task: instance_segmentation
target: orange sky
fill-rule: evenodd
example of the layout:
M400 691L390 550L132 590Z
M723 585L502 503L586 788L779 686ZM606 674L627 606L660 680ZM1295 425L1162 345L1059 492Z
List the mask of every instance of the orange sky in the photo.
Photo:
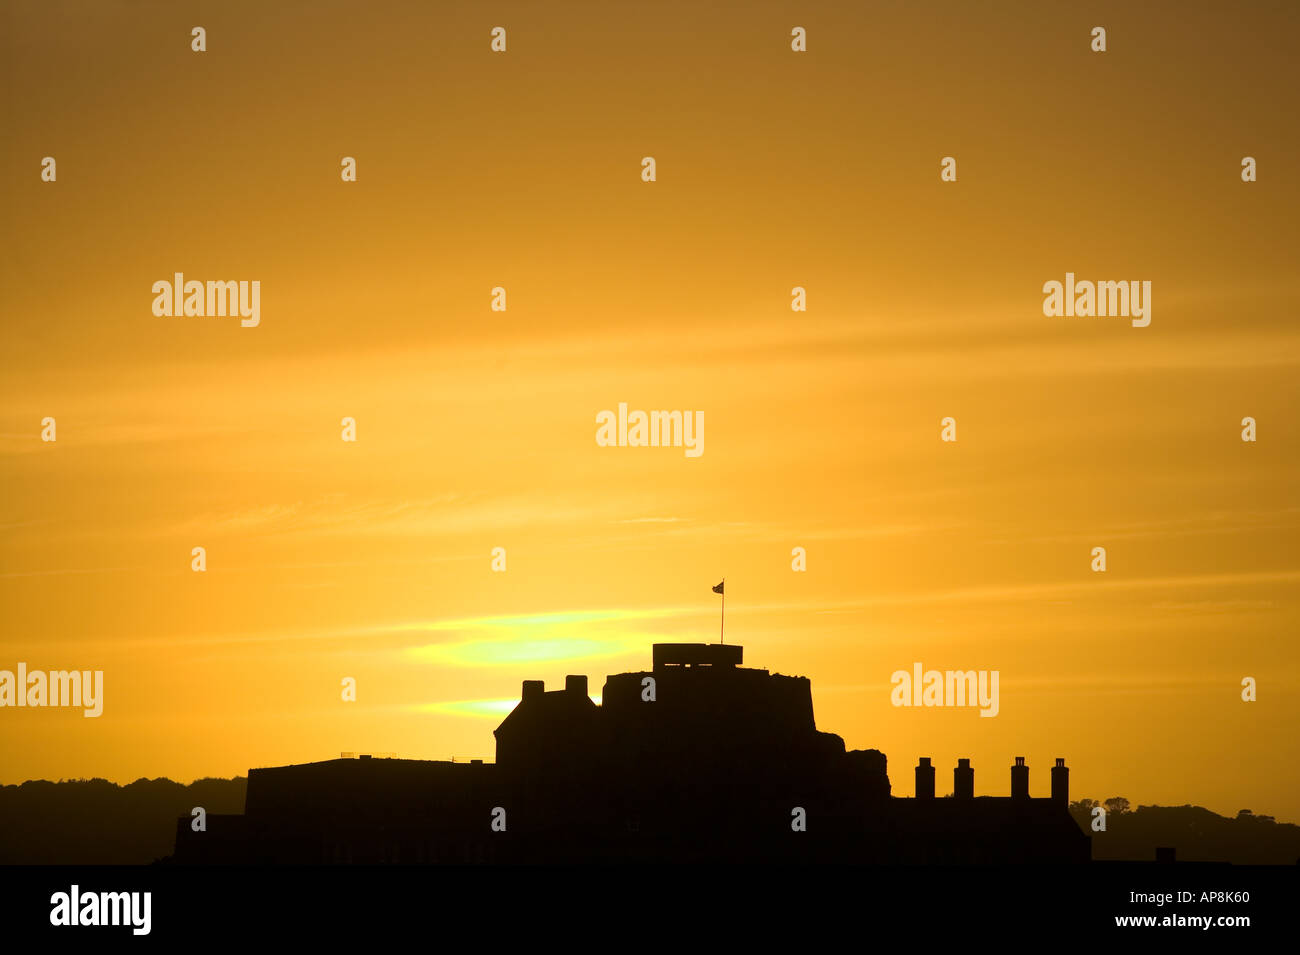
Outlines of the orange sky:
M717 639L717 579L727 576L729 639L745 644L747 664L811 677L819 727L886 753L896 794L910 795L917 756L934 757L943 789L958 756L973 758L978 792L1005 795L1014 756L1026 755L1036 796L1055 756L1069 761L1073 795L1300 816L1297 438L1297 17L1292 3L1216 12L1208 5L999 5L681 4L81 4L19 0L3 10L0 283L0 667L104 669L105 712L0 709L0 782L80 776L196 778L365 750L428 758L492 756L492 730L526 678L561 679L647 667L652 641ZM912 666L1001 671L1000 713L891 707L889 675ZM595 415L624 401L633 408L703 410L706 452L596 447ZM1069 270L1081 278L1152 281L1153 321L1043 317L1041 286ZM179 271L194 279L261 281L261 321L152 315L152 283ZM808 53L789 51L791 26L808 28ZM940 157L957 157L958 182L939 182ZM488 51L494 25L508 28L508 52ZM1089 51L1092 26L1108 28L1108 52ZM958 442L939 442L939 420L957 418ZM341 157L357 157L358 182L340 182ZM1089 571L1092 547L1108 548L1108 572ZM1258 703L1240 702L1242 677L1258 679ZM208 572L190 571L191 547L207 547ZM207 27L208 52L190 51L192 26ZM793 286L808 288L808 312L789 310ZM508 312L489 310L492 287L508 289ZM1240 181L1245 155L1259 160L1259 182ZM1258 443L1239 440L1245 415L1259 421ZM40 441L42 417L57 418L58 442ZM358 442L340 441L342 417L357 418ZM358 680L358 702L340 701L342 677ZM791 572L792 547L807 548L808 572ZM39 181L45 155L57 158L57 183ZM657 158L658 182L640 181L645 155ZM507 548L507 572L490 570L496 546Z

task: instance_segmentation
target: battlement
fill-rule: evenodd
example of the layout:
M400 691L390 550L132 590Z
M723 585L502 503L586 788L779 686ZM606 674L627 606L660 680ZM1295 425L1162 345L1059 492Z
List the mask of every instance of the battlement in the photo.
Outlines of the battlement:
M653 644L652 651L653 668L657 670L672 666L699 667L703 666L734 667L742 663L744 647L737 645L685 643L678 644Z

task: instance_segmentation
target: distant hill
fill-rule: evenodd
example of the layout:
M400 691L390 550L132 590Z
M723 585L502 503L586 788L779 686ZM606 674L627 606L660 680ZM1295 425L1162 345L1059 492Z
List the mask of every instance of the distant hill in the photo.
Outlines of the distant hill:
M1188 805L1176 807L1141 806L1135 811L1111 812L1106 816L1106 832L1092 832L1091 806L1071 803L1071 814L1084 831L1092 836L1092 858L1096 861L1136 860L1153 862L1157 847L1174 847L1177 861L1224 862L1235 864L1296 864L1300 857L1300 826L1277 822L1267 816L1255 816L1246 810L1234 818L1221 816L1204 808Z
M0 864L149 864L172 853L178 816L188 816L194 807L201 806L210 814L244 812L246 777L229 779L204 778L185 786L165 778L140 779L123 787L105 780L30 781L17 785L0 786Z

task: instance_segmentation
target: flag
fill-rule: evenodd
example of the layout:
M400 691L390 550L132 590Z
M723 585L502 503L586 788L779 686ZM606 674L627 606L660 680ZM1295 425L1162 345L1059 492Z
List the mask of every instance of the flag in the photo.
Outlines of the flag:
M717 585L712 588L712 592L719 594L724 594L724 587L725 579Z

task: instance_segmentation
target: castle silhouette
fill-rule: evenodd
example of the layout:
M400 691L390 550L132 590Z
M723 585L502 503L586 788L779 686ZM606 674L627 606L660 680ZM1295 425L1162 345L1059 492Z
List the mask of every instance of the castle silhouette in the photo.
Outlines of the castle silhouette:
M652 670L610 675L598 706L589 698L586 676L568 676L563 690L547 691L541 681L523 681L521 700L496 730L497 762L450 762L363 757L249 770L244 814L207 816L205 831L195 831L188 815L177 820L176 863L363 864L379 863L794 862L855 863L1028 863L1089 862L1090 840L1068 813L1068 770L1060 758L1051 772L1051 798L1029 797L1029 768L1020 757L1011 770L1011 797L976 797L971 762L959 759L951 797L936 798L935 768L927 757L916 768L915 798L892 797L884 753L874 749L846 751L843 738L815 727L810 680L741 666L743 647L723 644L655 644Z

